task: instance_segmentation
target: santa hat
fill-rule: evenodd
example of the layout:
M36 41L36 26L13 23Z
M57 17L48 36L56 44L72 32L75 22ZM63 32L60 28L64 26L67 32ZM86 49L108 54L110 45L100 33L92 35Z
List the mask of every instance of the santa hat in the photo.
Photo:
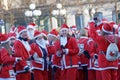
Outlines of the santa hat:
M18 27L13 26L10 28L10 32L16 32L17 28Z
M114 27L115 24L117 24L113 21L111 21L108 23L112 26L110 27Z
M49 33L45 30L42 30L41 33L43 36L47 36L48 34Z
M72 28L71 26L72 30L77 30L77 26L72 26Z
M35 30L34 34L34 38L36 38L40 36L42 36L41 32L37 30Z
M65 30L69 30L69 26L68 28L67 24L63 24L61 27L60 31Z
M8 35L9 39L14 38L16 38L16 34L14 33L8 33Z
M6 34L0 34L0 41L1 43L5 43L9 41L8 35Z
M57 37L59 33L56 29L54 29L51 31L50 32L48 35L48 36L51 35L55 37Z
M113 27L108 23L104 23L102 27L102 31L106 33L111 34L113 33Z
M18 26L18 34L20 34L25 31L27 31L25 27L23 26Z
M35 23L29 23L27 27L27 29L31 29L30 28L34 30L36 25Z

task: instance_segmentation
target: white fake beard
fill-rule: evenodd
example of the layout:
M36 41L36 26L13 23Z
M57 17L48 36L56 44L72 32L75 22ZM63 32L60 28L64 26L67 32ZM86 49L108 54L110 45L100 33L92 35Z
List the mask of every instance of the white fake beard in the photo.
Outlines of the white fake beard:
M27 31L27 32L29 39L33 39L34 37L34 31Z
M60 43L63 47L64 46L67 44L67 37L60 37Z
M48 40L45 40L46 45L48 45L49 44Z
M43 48L46 48L46 43L44 39L43 38L39 40L36 40L36 43Z

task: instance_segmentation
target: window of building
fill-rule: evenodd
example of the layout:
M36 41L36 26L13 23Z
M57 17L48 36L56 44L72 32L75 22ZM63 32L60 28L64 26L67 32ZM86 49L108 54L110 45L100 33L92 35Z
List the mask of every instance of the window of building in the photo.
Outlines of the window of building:
M78 29L82 29L84 26L84 18L83 14L76 14L75 19L76 21L76 25Z

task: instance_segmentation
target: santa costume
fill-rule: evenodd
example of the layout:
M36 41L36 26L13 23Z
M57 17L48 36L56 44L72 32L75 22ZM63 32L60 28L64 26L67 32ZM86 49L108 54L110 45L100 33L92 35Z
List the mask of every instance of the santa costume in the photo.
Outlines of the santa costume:
M18 63L16 63L15 67L17 75L17 77L16 75L17 80L31 80L31 76L30 69L32 66L30 59L32 53L35 53L33 52L32 51L32 50L28 42L27 30L26 29L24 26L18 26L18 28L19 38L15 41L14 46L14 50L16 58L17 57L21 57L22 59L23 60Z
M1 44L0 49L0 80L16 80L15 73L13 67L14 64L20 60L20 59L16 57L12 57L11 55L12 51L11 51L10 46L8 51L8 47L6 47L10 45L8 44L9 40L9 39L7 34L0 34L0 40Z
M53 53L54 53L54 49L55 51L54 47L50 46L47 46L42 34L40 34L42 33L36 30L34 34L35 42L36 43L32 43L31 46L31 47L35 53L33 55L34 61L32 61L33 65L34 79L35 80L48 80L48 58L49 60L48 56Z
M76 39L73 37L69 36L68 31L69 33L69 27L65 24L64 23L61 27L60 32L60 38L57 44L58 48L61 48L59 49L61 53L61 66L62 64L61 69L62 69L61 74L61 80L76 80L77 76L77 72L78 62L78 56L77 55L79 51L79 48L78 48Z
M117 80L117 74L118 64L118 60L117 59L113 61L111 61L107 60L107 56L106 55L107 49L110 43L114 43L115 41L113 34L112 30L113 32L113 26L112 26L108 23L104 23L102 27L102 34L100 35L96 34L93 30L93 32L95 36L93 39L94 39L99 46L98 47L98 56L99 54L98 59L98 63L99 69L101 72L102 80ZM110 56L114 56L112 51L110 54Z

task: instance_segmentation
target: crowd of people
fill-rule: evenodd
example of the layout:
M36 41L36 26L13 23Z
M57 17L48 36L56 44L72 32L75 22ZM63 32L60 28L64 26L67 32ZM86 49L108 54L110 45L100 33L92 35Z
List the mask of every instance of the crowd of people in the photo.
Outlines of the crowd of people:
M0 33L0 80L120 80L120 71L119 58L120 42L119 44L120 38L120 25L112 21L111 22L104 19L103 19L96 18L88 22L88 26L80 30L78 30L76 26L71 26L70 28L67 24L63 24L60 28L60 30L53 29L49 32L48 32L44 30L40 31L35 29L36 24L32 23L31 23L26 26L11 27L11 29L9 33L5 33L5 34Z

